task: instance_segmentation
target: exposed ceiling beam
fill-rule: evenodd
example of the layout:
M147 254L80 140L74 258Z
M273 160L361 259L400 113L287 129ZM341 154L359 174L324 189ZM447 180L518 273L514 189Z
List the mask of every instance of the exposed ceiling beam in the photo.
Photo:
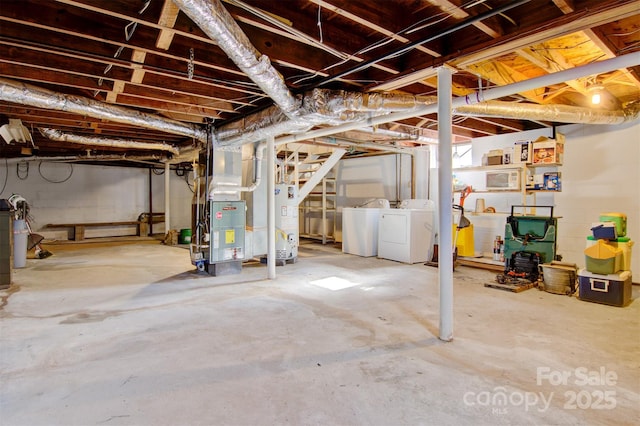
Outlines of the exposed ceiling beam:
M528 46L592 27L605 24L615 20L637 15L638 11L637 1L623 0L619 6L615 7L610 6L604 9L589 10L581 13L579 19L570 14L548 22L546 28L540 28L540 26L496 39L490 43L486 43L472 51L457 53L456 57L452 57L447 64L461 69L465 69L474 63L492 60L514 51L528 47ZM384 91L397 89L436 75L438 65L431 61L415 70L392 79L388 82L370 87L370 90Z
M590 10L579 14L586 15L579 18L568 19L566 15L547 24L546 28L539 27L525 31L517 35L511 35L505 43L495 43L495 46L478 50L474 53L466 55L462 54L458 59L450 62L455 66L463 68L469 63L494 59L507 53L527 46L563 36L595 26L603 25L609 22L638 14L638 5L636 0L620 0L621 5L616 7L610 7L603 10Z
M453 17L457 19L464 19L470 16L461 6L457 5L452 2L448 0L425 0L429 3L440 8L444 12L449 14ZM472 24L476 28L493 38L497 38L501 35L501 31L495 29L483 22L479 21Z
M173 28L176 22L180 10L172 0L165 0L158 23L162 28L156 42L156 47L160 49L168 50L172 42L175 32Z
M405 37L395 33L381 26L368 21L356 15L334 5L324 0L308 0L311 2L321 7L346 18L368 28L399 42L406 44L412 41ZM441 57L440 53L432 50L424 46L418 46L414 49L427 54L433 57Z
M552 0L555 5L564 13L567 14L571 13L575 11L574 3L573 0Z

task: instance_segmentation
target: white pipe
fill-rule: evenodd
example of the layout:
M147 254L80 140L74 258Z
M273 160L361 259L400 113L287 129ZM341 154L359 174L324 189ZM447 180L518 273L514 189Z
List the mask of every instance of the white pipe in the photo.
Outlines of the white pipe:
M439 246L438 257L440 314L439 331L439 338L444 341L451 341L453 337L453 249L452 226L452 158L451 154L452 144L452 70L444 65L438 69L438 135L439 139L438 152L438 180Z
M483 91L481 96L477 93L462 97L455 98L452 104L453 108L478 102L492 100L549 85L559 84L565 81L572 80L591 75L609 72L620 69L636 66L640 64L640 55L633 53L597 62L563 71ZM276 140L276 146L327 136L352 130L357 130L365 126L373 126L407 119L437 112L439 106L435 103L419 106L410 110L372 117L368 119L336 126L310 131L303 134L297 134L281 137Z
M164 183L165 189L165 203L164 201L165 207L165 236L169 232L171 228L170 224L171 222L170 205L170 163L165 163L165 171L164 175L165 175ZM153 217L150 217L150 220L153 221Z
M269 137L266 144L267 154L267 216L268 224L267 235L268 233L267 242L268 246L267 255L267 259L268 279L276 279L276 249L275 238L276 234L275 207L275 146L273 137Z
M558 84L568 81L591 75L595 75L610 72L616 70L640 65L640 54L636 53L632 53L614 58L596 62L586 65L569 69L519 82L486 90L462 97L455 98L452 105L454 109L460 106L467 105L500 98L546 86Z

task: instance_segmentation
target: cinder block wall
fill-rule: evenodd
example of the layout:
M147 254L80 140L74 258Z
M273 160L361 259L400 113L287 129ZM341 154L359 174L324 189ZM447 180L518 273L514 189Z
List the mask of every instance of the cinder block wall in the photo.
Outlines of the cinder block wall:
M7 176L7 184L0 198L7 198L14 193L22 195L28 202L31 208L33 230L49 238L67 238L67 230L53 230L42 228L49 223L106 222L136 220L141 213L149 211L149 170L140 168L134 168L40 162L16 163L0 161L0 189L5 176ZM184 179L171 172L170 183L171 215L172 229L190 228L191 201L192 193ZM153 212L165 212L164 176L151 173L153 208ZM85 236L89 238L102 236L123 235L122 229L92 228L86 230ZM154 233L164 233L164 224L154 224ZM135 234L135 227L131 228L131 235Z

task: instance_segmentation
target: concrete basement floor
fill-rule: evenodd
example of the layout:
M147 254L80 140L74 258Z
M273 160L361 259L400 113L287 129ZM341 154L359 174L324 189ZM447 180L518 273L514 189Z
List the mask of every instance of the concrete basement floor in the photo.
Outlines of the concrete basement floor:
M483 287L495 273L459 266L454 274L455 314L454 341L446 343L437 339L439 319L437 269L420 264L408 265L390 261L342 254L337 247L308 242L301 247L298 263L277 268L277 280L266 280L267 266L247 263L240 275L213 277L195 272L186 249L148 241L106 245L96 244L46 246L54 255L43 260L28 259L26 268L15 270L13 287L0 292L0 425L462 425L541 424L640 425L640 300L622 309L531 289L517 294ZM350 287L334 291L318 285L333 277ZM640 289L634 285L635 300Z

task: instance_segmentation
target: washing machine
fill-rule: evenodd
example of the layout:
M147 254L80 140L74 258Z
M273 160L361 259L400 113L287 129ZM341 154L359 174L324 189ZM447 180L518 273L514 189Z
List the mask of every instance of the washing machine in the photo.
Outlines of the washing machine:
M378 250L378 240L379 218L381 209L390 207L389 201L385 199L376 199L367 201L367 202L356 207L344 207L342 210L342 252L344 253L367 257L377 256Z
M408 200L395 209L381 209L379 213L378 244L378 257L405 263L416 263L430 261L435 231L434 227L435 205L429 200Z

